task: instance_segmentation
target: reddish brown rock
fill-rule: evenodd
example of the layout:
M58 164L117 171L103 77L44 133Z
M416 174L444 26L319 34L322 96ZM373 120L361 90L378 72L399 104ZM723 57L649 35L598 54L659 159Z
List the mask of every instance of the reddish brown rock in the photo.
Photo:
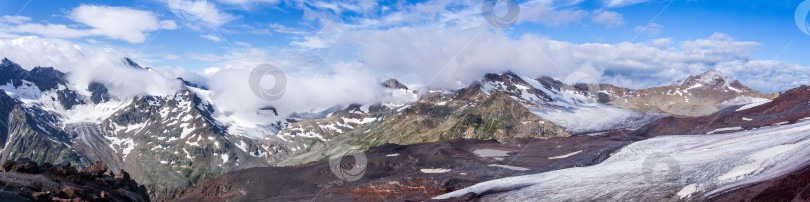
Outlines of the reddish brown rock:
M9 172L32 173L38 173L40 170L38 164L26 158L21 158L23 159L19 159L16 161L6 160L2 165L2 172Z

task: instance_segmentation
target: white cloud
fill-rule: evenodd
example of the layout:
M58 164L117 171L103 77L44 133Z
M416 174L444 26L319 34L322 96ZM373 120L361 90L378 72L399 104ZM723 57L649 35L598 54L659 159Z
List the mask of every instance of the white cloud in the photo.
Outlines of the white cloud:
M742 42L733 40L729 35L721 33L715 33L707 39L700 39L693 41L685 41L680 44L682 50L687 53L700 54L710 57L724 56L729 58L740 59L748 59L750 52L761 45L759 42L747 41Z
M200 37L214 42L221 42L222 40L221 38L216 36L210 35L200 35Z
M521 7L521 13L520 11L518 22L533 22L538 23L549 26L557 26L579 22L586 17L587 17L588 13L587 11L579 9L565 9L559 10L555 8L544 5L539 4L533 6Z
M353 31L347 32L337 39L331 50L356 50L355 57L369 68L373 68L382 74L389 75L409 83L419 83L434 87L445 88L456 88L463 87L481 78L485 73L500 72L510 70L519 74L531 76L550 76L561 79L575 73L582 72L591 75L598 80L633 88L643 88L667 84L673 81L725 65L741 64L748 65L760 64L750 57L750 52L761 45L757 42L745 41L735 41L726 34L715 34L705 39L674 43L674 48L671 39L658 39L650 42L634 43L625 42L614 44L591 43L577 44L568 42L551 40L534 34L526 34L515 39L508 37L500 30L493 30L485 28L465 29L428 26L419 27L402 27L373 31ZM790 86L788 81L777 81L767 86L754 84L770 78L762 78L758 81L743 79L757 89L767 91L783 90ZM795 66L800 69L808 67Z
M661 48L665 48L669 47L672 42L671 38L662 38L658 39L655 39L651 41L651 44L654 46Z
M78 38L92 36L103 36L113 39L118 39L133 43L140 43L145 41L147 36L147 32L155 31L159 29L178 29L174 21L168 20L160 21L155 14L149 11L140 10L123 7L95 6L96 5L81 5L70 12L68 17L73 20L89 27L89 29L77 29L72 26L57 24L21 24L9 28L7 31L17 33L33 33L45 36L59 38ZM28 20L20 21L18 16L18 22L23 22Z
M279 0L217 0L220 2L226 4L241 5L248 4L265 3L269 3L274 4L280 2Z
M68 80L74 85L72 89L85 90L90 82L99 82L105 84L113 96L122 97L130 97L143 94L156 95L172 94L180 89L180 83L173 78L166 78L156 72L139 70L126 66L123 60L128 54L104 47L84 44L78 44L58 39L46 39L30 36L13 39L0 39L0 57L6 57L19 64L26 69L31 69L37 66L50 67L68 73Z
M65 25L57 24L22 24L17 26L11 27L7 30L10 32L21 33L35 33L44 36L56 38L78 38L90 36L97 36L102 34L92 30L80 30L71 28Z
M350 6L343 6L347 3L331 3L303 1L297 2L297 6L304 10L304 21L317 21L322 27L316 32L303 32L299 30L293 30L280 25L270 25L276 32L301 34L306 36L296 38L291 45L308 49L320 49L327 48L334 44L337 37L348 31L373 31L395 27L420 26L432 26L446 28L457 28L470 29L485 26L489 27L488 23L481 15L481 1L466 0L464 1L428 1L416 3L404 3L395 7L375 8L386 11L382 14L367 16L360 18L343 18L337 13L344 12L362 13L366 11ZM583 2L579 0L561 1L557 0L532 0L521 4L516 24L527 23L536 23L553 27L578 23L589 16L590 12L577 8L570 7ZM500 6L496 6L495 15L503 15L498 10Z
M641 26L641 25L635 27L635 31L636 33L640 33L647 34L651 36L656 36L660 34L663 30L663 26L655 23L649 23L649 24L645 26Z
M198 28L198 24L202 23L207 26L218 27L239 18L229 13L227 13L219 9L216 4L208 1L173 0L171 0L166 2L175 15L194 28Z
M251 47L253 46L249 43L241 41L235 41L234 44L247 48Z
M155 14L149 11L139 10L123 7L98 6L92 5L82 5L72 10L69 16L72 20L88 25L93 28L92 32L115 39L119 39L133 43L139 43L146 40L146 36L145 32L154 31L160 29L178 29L174 21L168 20L160 21Z
M593 15L592 22L599 24L603 24L610 28L620 26L624 24L624 19L622 15L616 12L598 9L593 12Z
M225 55L218 57L221 59L216 66L205 69L211 89L215 91L215 101L221 110L240 114L250 114L241 112L253 112L257 109L264 106L274 106L282 112L301 111L308 111L314 108L326 108L338 105L345 105L355 103L371 104L380 100L384 94L380 79L373 70L358 62L342 62L324 63L317 59L309 58L310 56L291 53L283 54L283 58L276 57L267 50L255 48L247 48L233 51ZM261 64L270 64L280 68L287 74L287 87L286 92L279 100L271 101L262 100L253 94L247 81L251 70Z
M604 0L605 6L610 7L622 7L629 6L637 4L642 3L649 1L650 0Z
M296 34L301 35L299 34L304 34L307 32L302 31L287 27L281 24L276 23L272 23L272 24L267 25L274 30L273 31L280 33L291 34Z
M321 37L315 36L307 36L304 41L295 41L291 42L291 45L297 46L308 49L318 49L327 48L329 43L325 41Z
M11 16L5 15L7 16L2 16L2 21L6 23L13 24L21 24L31 20L31 18L30 17L22 16Z

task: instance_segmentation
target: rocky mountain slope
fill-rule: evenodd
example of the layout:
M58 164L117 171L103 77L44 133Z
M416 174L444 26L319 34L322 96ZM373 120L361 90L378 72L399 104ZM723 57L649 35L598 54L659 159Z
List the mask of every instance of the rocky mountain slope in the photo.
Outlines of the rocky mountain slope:
M644 112L664 113L681 116L703 116L712 114L726 107L761 102L765 102L778 96L778 94L768 94L759 92L742 85L739 81L730 79L718 71L713 70L695 76L691 76L668 86L655 87L641 90L628 89L607 84L593 85L576 85L578 91L590 93L592 99L600 102L627 109ZM588 88L597 88L596 90Z
M98 162L80 171L68 164L54 165L47 163L40 165L28 159L23 158L16 161L5 161L2 165L2 171L0 175L0 183L3 187L0 197L3 201L149 201L145 187L132 180L127 172L123 171L113 174L104 163Z
M731 107L708 116L696 117L668 117L660 119L629 133L634 136L642 136L649 137L665 135L717 134L738 131L751 130L759 128L796 123L810 116L810 87L806 86L802 86L781 93L780 96L771 101Z
M498 74L487 74L482 81L481 88L487 94L494 92L503 92L513 99L517 101L536 115L564 128L570 133L582 133L624 128L637 127L666 115L654 113L644 113L600 103L591 97L594 94L579 90L578 85L569 85L549 77L542 77L534 79L525 78L510 72Z
M0 93L3 140L2 160L29 158L37 162L72 163L81 167L88 166L95 161L106 162L114 172L125 168L131 172L134 179L147 185L152 196L165 194L227 171L271 164L265 157L279 144L274 141L236 136L226 137L225 128L212 117L213 106L192 91L201 89L190 87L173 95L161 96L138 96L131 98L120 98L109 95L104 84L92 83L83 91L66 82L66 75L52 68L37 68L27 71L11 61L3 60L0 69L13 73L3 78L8 83L0 87ZM148 68L142 68L130 60L124 60L137 70L152 71ZM250 153L245 148L247 144L256 146Z
M314 168L329 159L390 144L407 145L463 139L493 140L510 145L513 140L528 138L542 142L552 139L580 138L588 142L640 140L676 131L699 134L731 132L730 127L742 126L745 130L765 126L752 123L778 125L785 121L792 123L804 114L788 112L805 109L800 107L761 109L757 107L768 106L769 96L749 89L714 72L710 72L686 79L677 85L636 91L606 85L568 84L546 77L532 79L511 73L487 74L478 82L459 90L429 90L419 93L393 79L383 82L387 95L379 104L337 106L305 112L281 112L273 106L265 106L250 114L260 117L262 123L245 123L236 115L218 108L209 89L180 78L176 81L182 88L176 92L164 95L139 95L131 97L117 97L103 83L93 82L81 87L69 82L70 73L64 73L49 67L36 67L28 71L5 58L0 64L0 137L2 144L0 160L29 158L36 162L71 163L80 167L87 167L98 161L106 163L112 171L128 170L133 179L145 185L151 197L174 196L175 192L225 173L257 167L276 166L300 166ZM463 183L445 187L449 191L491 178L473 175ZM128 58L123 63L133 70L162 75L153 69L141 66ZM387 176L419 174L406 169L388 172ZM713 111L714 118L680 116L699 114ZM704 128L688 125L707 121L713 123ZM727 114L738 109L749 114ZM662 118L671 113L679 117ZM604 153L617 147L597 151ZM532 168L545 165L524 165ZM549 148L529 148L537 151ZM415 199L433 196L421 195ZM339 190L332 187L322 190Z
M478 83L469 87L452 92L448 91L432 91L420 98L416 102L406 105L393 105L389 104L365 106L354 105L333 113L328 118L299 121L279 133L282 137L291 136L301 136L318 137L309 139L314 143L297 153L280 165L295 165L344 155L349 153L365 151L370 148L388 143L399 144L412 144L450 140L459 138L476 139L493 139L503 142L523 137L545 138L570 136L564 129L531 113L518 102L501 92L494 92L490 95L485 94ZM403 85L397 84L393 90L408 89ZM388 83L397 82L390 79Z
M637 141L615 152L606 160L593 166L565 169L532 175L504 178L482 183L448 194L440 196L434 199L510 200L540 199L557 200L662 200L745 200L785 193L778 197L787 200L804 197L798 195L806 184L800 179L788 179L787 176L801 176L810 162L805 155L810 149L810 92L810 87L802 86L783 93L771 102L726 109L709 116L664 118L651 123L637 130L632 129L617 131L608 134L621 136ZM656 170L655 166L666 166L666 170Z
M676 117L660 119L638 129L626 129L545 139L515 139L503 144L461 139L409 145L385 145L372 148L365 153L369 162L364 177L354 183L329 175L327 161L293 168L278 167L256 168L229 173L186 191L177 197L182 201L257 200L423 200L433 197L458 201L521 200L592 200L609 198L619 200L658 200L662 199L683 200L747 199L773 197L775 193L785 193L780 198L791 199L804 197L799 194L806 183L800 178L790 178L804 175L809 162L803 154L810 148L810 121L810 87L804 86L784 92L771 102L732 107L709 116L697 117ZM684 131L666 136L646 129L677 127L671 131ZM280 181L257 181L255 176L279 176ZM292 173L306 178L295 177L288 179L281 176ZM723 129L733 125L745 127L737 130ZM667 170L647 169L652 166L665 166ZM493 178L497 179L479 184L475 183ZM705 128L696 127L698 123L706 124ZM670 136L681 134L688 136Z
M0 86L0 109L4 130L2 160L28 158L38 162L70 162L81 167L100 161L107 163L112 171L128 170L134 179L146 185L152 197L170 194L174 191L226 172L259 166L280 165L297 165L343 155L353 151L360 151L387 143L412 144L461 138L496 139L503 142L520 137L548 138L569 136L563 129L531 113L519 103L502 93L482 91L478 84L456 92L436 92L422 98L394 79L383 83L388 89L390 99L376 105L351 105L313 114L295 114L286 119L281 118L274 107L264 107L258 113L277 121L253 127L244 127L228 117L227 113L218 110L207 89L181 79L176 81L185 85L182 90L172 94L159 96L143 95L132 97L115 97L104 84L92 82L87 86L77 86L67 81L68 75L52 68L35 68L29 71L8 60L3 60L0 70L10 72L1 78L6 84ZM158 74L150 68L141 67L128 58L124 63L136 70ZM258 137L254 134L268 134Z
M459 139L436 142L407 145L387 144L373 148L364 153L368 161L364 176L357 181L350 182L342 180L329 171L329 164L325 162L293 167L274 167L254 168L228 173L185 191L177 197L177 201L292 201L300 200L367 201L391 200L396 201L412 201L425 200L437 195L464 188L481 181L503 177L530 174L572 167L579 167L595 164L605 159L613 151L631 142L608 136L595 137L587 136L578 136L569 138L562 137L545 139L525 138L517 138L504 144L493 140ZM356 162L348 157L342 162L348 166Z

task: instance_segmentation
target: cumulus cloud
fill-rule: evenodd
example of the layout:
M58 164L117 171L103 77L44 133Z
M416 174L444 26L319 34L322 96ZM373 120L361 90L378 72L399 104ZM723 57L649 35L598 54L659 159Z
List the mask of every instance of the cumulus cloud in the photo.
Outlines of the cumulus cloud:
M658 39L655 39L651 41L651 44L654 46L661 48L665 48L669 47L672 42L671 38L662 38Z
M175 93L180 87L180 83L173 78L164 77L157 72L138 70L127 66L123 61L127 54L113 49L90 45L74 43L58 39L45 39L31 36L13 39L0 39L0 57L5 57L19 64L24 68L29 70L37 66L48 67L53 67L68 74L68 79L75 89L81 92L86 90L90 82L99 82L105 84L113 96L124 98L140 95L165 95Z
M7 16L2 16L3 23L4 22L10 24L21 24L25 22L30 21L31 19L30 17L22 16L11 16L5 15Z
M155 14L149 11L139 10L123 7L100 6L92 5L82 5L72 10L69 16L72 20L89 26L93 28L93 32L112 38L126 41L136 43L142 42L146 40L146 36L145 32L161 29L178 29L174 21L168 20L160 21Z
M217 66L206 69L206 74L211 88L215 93L214 101L223 112L244 115L257 110L262 107L274 107L283 113L309 111L316 109L323 109L339 105L346 105L354 103L372 104L382 99L384 91L381 84L382 80L378 78L373 70L358 62L346 62L324 63L316 59L308 59L304 56L290 55L284 58L273 57L267 50L252 48L235 51L221 57ZM287 87L285 93L279 100L269 101L261 99L253 93L247 81L252 69L261 64L269 64L279 67L287 74Z
M167 3L169 7L176 16L194 28L198 28L201 22L204 26L218 27L239 18L229 13L223 11L215 4L213 2L205 1L177 0L169 0Z
M603 24L607 26L608 27L615 27L620 26L624 24L624 19L622 15L616 12L598 9L593 12L593 16L592 21L593 22L597 24Z
M403 4L378 17L329 23L317 33L300 33L298 40L291 42L294 50L317 56L315 60L330 61L357 62L380 75L397 78L404 82L437 88L457 88L464 87L479 79L486 73L510 71L529 76L550 76L563 80L574 75L587 75L594 80L634 88L643 88L667 84L673 81L725 65L739 64L744 65L761 64L749 57L751 52L761 45L756 42L734 40L726 34L715 34L704 39L676 42L669 38L663 38L637 43L626 42L613 44L597 43L584 43L580 44L551 40L544 36L530 33L516 36L508 34L508 30L492 29L480 16L480 1L430 1L412 4ZM591 12L569 7L582 1L557 1L535 0L522 3L519 22L533 22L551 26L575 23L587 17L594 23L609 26L619 26L625 23L620 13L599 9ZM770 92L790 87L785 81L770 85L760 85L751 78L740 78L744 83L748 82L756 89ZM655 36L661 33L663 26L654 22L634 29L640 33ZM611 1L613 6L627 6L644 1ZM267 51L262 49L247 49L238 54ZM225 64L216 68L228 69ZM737 72L726 72L733 77ZM328 61L318 66L328 66ZM234 64L243 63L237 59ZM801 65L793 68L806 68Z
M169 20L159 20L155 14L149 11L133 9L132 8L88 5L82 5L72 10L68 15L68 18L90 28L84 29L78 29L73 26L58 24L21 24L30 20L30 18L17 16L12 17L12 22L16 22L18 25L10 27L7 31L17 33L33 33L48 37L61 38L76 38L92 36L102 36L113 39L118 39L132 43L140 43L145 41L149 32L161 29L177 29L176 22Z
M279 25L270 25L275 31L282 33L292 33L304 36L296 37L290 44L294 46L306 49L326 49L338 42L336 38L348 32L357 31L376 31L399 27L412 27L425 26L443 28L450 28L471 29L490 26L482 16L481 1L471 0L462 1L427 1L415 3L404 3L400 5L378 8L385 11L381 16L366 16L363 9L359 10L350 6L345 6L345 2L332 4L326 3L315 3L307 1L297 2L296 6L304 10L303 20L317 22L322 27L315 33L289 29ZM516 24L535 23L553 27L579 23L590 16L590 12L572 6L582 2L582 0L533 0L521 3ZM362 18L342 18L339 12L350 12L365 16ZM506 8L495 5L494 15L502 15ZM620 13L606 13L605 15L620 18ZM602 23L614 23L610 26L622 23L605 21Z
M761 44L750 41L736 41L726 34L716 33L708 38L674 43L669 39L658 39L648 42L632 43L626 42L614 44L592 43L579 44L552 40L536 34L526 34L516 38L509 37L501 31L484 28L471 29L435 27L431 26L411 26L372 31L350 31L337 38L335 47L352 47L347 49L356 51L354 56L368 67L408 82L424 84L431 87L448 88L464 87L479 79L486 73L510 71L529 76L551 76L559 79L563 79L573 74L585 73L592 76L595 80L633 88L643 88L664 85L679 79L713 69L719 69L725 65L756 65L762 62L772 63L776 61L764 61L756 62L749 54ZM749 82L756 89L771 92L791 87L788 81L772 82L768 85L759 85L760 81L741 79L744 83ZM738 75L737 71L728 71L728 75ZM792 68L807 68L800 66L791 66Z

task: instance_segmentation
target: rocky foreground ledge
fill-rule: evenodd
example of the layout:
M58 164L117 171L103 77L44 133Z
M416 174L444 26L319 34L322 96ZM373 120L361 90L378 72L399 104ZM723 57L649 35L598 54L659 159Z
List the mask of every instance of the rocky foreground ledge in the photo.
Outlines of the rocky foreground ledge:
M45 163L41 166L29 159L24 158L14 161L8 160L3 163L0 175L0 201L149 201L146 188L142 185L138 185L127 172L122 170L115 174L108 170L107 165L101 162L97 162L83 170L79 171L68 163L57 165Z

